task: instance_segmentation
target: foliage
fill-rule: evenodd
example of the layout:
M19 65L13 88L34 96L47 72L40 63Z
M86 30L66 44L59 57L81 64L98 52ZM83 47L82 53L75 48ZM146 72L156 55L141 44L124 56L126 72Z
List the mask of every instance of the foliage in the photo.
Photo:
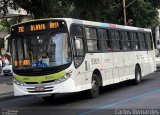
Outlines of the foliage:
M152 6L156 8L160 8L160 1L158 0L149 0L149 1L152 5Z
M2 21L4 20L0 19L0 31L4 31L6 29L3 25L3 22Z
M7 30L8 32L11 26L12 25L16 23L17 22L17 18L2 18L4 19L0 19L0 31L6 31Z
M8 11L8 7L11 7L9 8L13 9L17 10L18 9L18 5L16 4L17 3L12 0L0 0L0 13L3 13L4 15L5 17L5 15Z
M24 9L30 13L34 15L34 18L41 18L58 17L67 17L69 16L72 9L71 10L72 2L69 0L13 0L16 5L17 5Z
M127 15L128 19L132 19L133 20L133 24L134 26L145 27L154 26L158 23L156 19L155 19L158 14L157 10L153 7L152 6L150 2L146 0L136 0L136 2L131 5L131 6L127 8ZM128 2L130 2L133 0L128 0Z
M122 0L2 0L0 3L0 11L4 10L3 11L5 14L7 11L7 6L8 6L14 9L18 9L18 7L20 7L24 9L29 13L34 15L34 18L39 18L60 17L69 17L87 20L99 21L104 22L112 23L123 24L123 13ZM156 7L160 6L159 0L135 0L135 2L128 7L126 8L127 18L128 19L132 19L133 21L133 26L145 27L149 27L153 26L157 24L157 22L155 18L157 14ZM131 3L134 0L126 0L126 5Z
M74 5L75 5L74 14L73 12L73 17L87 20L101 21L105 22L104 21L108 20L108 18L107 14L110 8L111 9L113 5L113 0L75 0Z

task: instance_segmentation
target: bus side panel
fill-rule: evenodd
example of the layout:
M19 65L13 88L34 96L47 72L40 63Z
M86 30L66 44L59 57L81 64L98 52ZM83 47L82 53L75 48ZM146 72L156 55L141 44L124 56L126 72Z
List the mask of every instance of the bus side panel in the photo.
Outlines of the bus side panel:
M148 57L149 69L148 74L152 72L156 71L156 65L155 58L155 54L153 50L149 50L151 51L148 51Z
M114 64L113 69L114 67L113 72L114 83L116 83L120 82L120 77L124 76L123 75L123 65L124 67L123 58L123 52L113 52L113 57L114 63L113 61Z
M142 69L141 60L141 51L133 51L134 57L134 66L135 64L134 68L134 72L135 74L135 70L136 64L139 64L141 69ZM142 73L142 75L143 75L143 74Z
M91 86L92 76L95 69L102 70L102 65L101 54L99 53L87 53L83 62L75 71L76 71L75 74L77 78L76 81L76 91L81 91L86 90L91 88Z
M140 55L141 59L141 66L142 64L141 70L143 74L143 76L148 74L149 70L148 59L148 51L141 51L141 57Z
M121 78L121 80L135 79L134 78L134 71L135 67L134 60L134 53L132 52L127 52L127 51L123 53L124 57L124 74Z
M102 53L102 63L103 69L101 70L105 73L102 75L103 82L103 86L107 85L112 84L114 83L113 78L113 60L114 62L113 57L113 53L111 52L109 53Z
M84 59L84 60L80 66L76 69L74 70L75 72L75 78L76 82L75 80L76 84L76 90L77 92L80 91L87 89L86 86L87 83L86 74L88 75L86 70L86 66L85 63L87 59Z

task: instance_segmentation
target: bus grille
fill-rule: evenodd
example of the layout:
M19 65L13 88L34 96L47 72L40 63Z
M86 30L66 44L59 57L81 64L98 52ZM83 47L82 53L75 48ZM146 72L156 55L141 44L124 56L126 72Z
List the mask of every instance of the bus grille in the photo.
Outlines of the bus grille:
M44 87L44 89L42 90L36 90L36 88L35 87L29 88L27 88L27 91L30 93L38 93L45 92L49 92L53 91L54 86L53 88L53 86L48 86L50 87Z
M50 83L55 81L56 80L51 80L49 81L44 81L40 83ZM37 82L24 82L27 84L40 84Z
M47 90L45 91L27 91L30 93L36 93L47 92L54 91L52 90Z

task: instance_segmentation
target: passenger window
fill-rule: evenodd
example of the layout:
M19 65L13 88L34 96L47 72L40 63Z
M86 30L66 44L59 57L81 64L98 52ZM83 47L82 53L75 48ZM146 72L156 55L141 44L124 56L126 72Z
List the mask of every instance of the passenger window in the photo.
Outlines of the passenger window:
M141 51L142 50L146 50L147 49L145 40L144 35L143 33L138 33L138 35L140 46Z
M85 29L86 33L87 43L88 51L91 52L99 52L101 50L100 47L100 39L98 39L98 37L97 32L95 28L87 28Z
M122 50L122 44L120 36L120 31L116 30L111 30L111 38L112 50L114 51L118 51Z
M111 46L109 36L109 31L105 29L98 29L98 34L100 41L101 39L102 50L103 52L110 51L111 50Z
M123 44L123 50L126 51L131 50L131 44L129 36L129 32L125 31L126 32L122 32L122 36Z
M130 34L131 42L132 50L139 50L140 48L140 46L138 36L136 32L131 32Z
M145 35L147 48L148 50L152 50L153 48L153 46L151 36L149 33L146 33Z

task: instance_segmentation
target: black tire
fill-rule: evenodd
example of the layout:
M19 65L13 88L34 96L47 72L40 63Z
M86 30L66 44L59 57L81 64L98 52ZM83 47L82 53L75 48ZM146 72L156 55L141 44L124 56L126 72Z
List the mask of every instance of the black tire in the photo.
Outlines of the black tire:
M93 74L92 79L92 83L91 81L92 88L90 90L89 89L87 93L89 94L87 96L90 98L94 98L98 97L99 93L99 84L97 75Z
M55 95L56 94L52 94L51 96L42 97L44 101L44 102L48 103L52 103L54 101Z
M136 85L140 84L142 77L141 70L139 66L136 66L135 71L135 79L133 81L134 84Z

